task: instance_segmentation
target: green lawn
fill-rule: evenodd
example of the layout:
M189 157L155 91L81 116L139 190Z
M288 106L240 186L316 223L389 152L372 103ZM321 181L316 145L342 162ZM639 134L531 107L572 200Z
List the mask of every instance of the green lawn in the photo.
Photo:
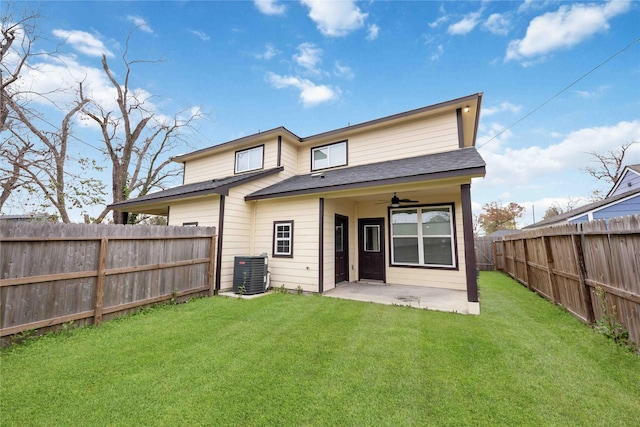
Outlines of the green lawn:
M211 298L156 309L91 328L85 328L46 337L2 351L1 370L0 422L1 426L182 425L271 425L390 425L559 425L638 425L640 418L640 356L616 345L505 276L495 273L482 273L480 284L482 315L471 316L310 296L276 294L250 300Z

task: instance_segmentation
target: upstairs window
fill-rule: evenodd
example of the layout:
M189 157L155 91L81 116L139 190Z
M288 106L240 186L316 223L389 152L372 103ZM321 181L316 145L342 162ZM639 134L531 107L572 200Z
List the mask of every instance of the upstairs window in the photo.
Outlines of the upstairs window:
M425 207L390 209L391 221L392 265L456 268L456 258L455 254L453 206L449 205Z
M340 141L342 142L334 143L329 145L318 147L312 149L312 170L322 169L347 165L347 141Z
M236 152L235 163L235 173L239 173L263 168L264 146L259 146L252 148Z

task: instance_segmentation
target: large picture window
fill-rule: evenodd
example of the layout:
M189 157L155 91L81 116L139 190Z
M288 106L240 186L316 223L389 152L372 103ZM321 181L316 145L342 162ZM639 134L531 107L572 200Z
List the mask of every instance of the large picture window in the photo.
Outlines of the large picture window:
M252 148L236 152L235 163L235 173L239 173L258 169L262 169L263 165L264 146L259 146Z
M347 165L347 141L340 142L324 146L318 147L312 149L312 170L322 169Z
M453 205L390 209L391 223L391 257L393 265L400 265L434 267L443 267L456 268L456 262L454 236Z
M274 224L273 253L274 257L293 257L293 221L276 221Z

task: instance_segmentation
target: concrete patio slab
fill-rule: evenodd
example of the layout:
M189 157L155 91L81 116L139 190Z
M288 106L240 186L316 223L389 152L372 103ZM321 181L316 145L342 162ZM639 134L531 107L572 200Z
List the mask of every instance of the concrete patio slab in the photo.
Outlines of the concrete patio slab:
M322 296L392 305L400 305L418 308L466 314L470 314L466 291L438 288L365 282L341 283L335 288L324 292ZM471 314L479 314L474 311L472 307Z

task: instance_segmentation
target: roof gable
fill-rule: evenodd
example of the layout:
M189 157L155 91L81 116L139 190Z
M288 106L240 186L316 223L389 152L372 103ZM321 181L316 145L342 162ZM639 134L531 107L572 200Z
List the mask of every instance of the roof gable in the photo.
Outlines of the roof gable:
M624 168L619 178L615 184L606 196L607 198L612 196L624 193L636 188L640 188L640 163L635 165L629 165Z

